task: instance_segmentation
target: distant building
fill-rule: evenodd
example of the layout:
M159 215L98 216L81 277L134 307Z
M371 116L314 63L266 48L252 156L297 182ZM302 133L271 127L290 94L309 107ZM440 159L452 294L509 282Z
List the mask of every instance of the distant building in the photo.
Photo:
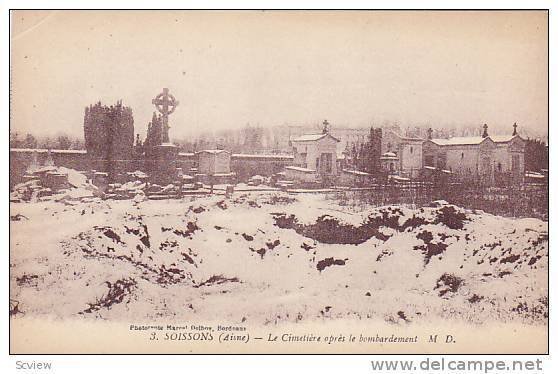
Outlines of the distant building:
M339 139L339 143L337 147L338 156L341 156L343 152L348 152L352 149L353 145L358 145L366 143L368 140L370 129L366 127L360 128L353 128L335 127L331 129L329 133L336 138Z
M523 181L525 166L524 162L525 140L517 133L515 124L513 135L488 136L488 126L484 125L484 136L470 137L457 137L446 139L427 139L423 145L423 166L434 167L438 169L448 170L460 180L477 180L487 185L500 184L519 183Z
M266 151L269 153L289 153L292 149L292 139L308 134L319 132L320 130L318 125L309 125L305 126L299 125L284 125L273 127L270 131L271 140L266 145ZM369 129L365 127L360 128L332 127L328 132L340 141L337 147L338 157L342 154L343 151L352 149L352 145L365 143L368 139Z

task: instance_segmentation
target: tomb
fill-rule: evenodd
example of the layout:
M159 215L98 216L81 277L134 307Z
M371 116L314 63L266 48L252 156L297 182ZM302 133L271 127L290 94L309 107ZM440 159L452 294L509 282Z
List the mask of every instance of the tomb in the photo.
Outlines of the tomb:
M339 140L331 135L328 127L329 123L325 119L323 132L319 134L310 134L304 135L291 139L294 158L294 166L286 169L287 177L306 182L315 181L325 184L331 184L337 175L337 144Z
M199 181L208 184L221 184L234 182L236 174L231 172L231 153L225 150L203 150L196 153L197 158L198 172L197 177Z

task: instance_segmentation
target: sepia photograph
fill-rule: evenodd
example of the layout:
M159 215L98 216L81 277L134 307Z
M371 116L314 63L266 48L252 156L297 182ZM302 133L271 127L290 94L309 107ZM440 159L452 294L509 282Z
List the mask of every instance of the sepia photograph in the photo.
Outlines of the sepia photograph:
M9 235L9 350L14 354L549 354L549 11L540 10L10 10Z

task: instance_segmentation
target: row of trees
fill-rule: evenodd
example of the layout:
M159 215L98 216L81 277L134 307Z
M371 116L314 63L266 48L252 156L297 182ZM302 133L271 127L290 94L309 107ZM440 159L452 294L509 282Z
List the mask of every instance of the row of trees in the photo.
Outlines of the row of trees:
M268 129L258 126L253 126L247 125L241 129L222 130L214 133L203 133L187 139L180 139L176 141L182 151L189 152L193 152L205 149L224 149L236 153L258 153L279 150L278 138L272 129Z
M9 142L10 148L31 148L54 149L85 149L85 145L83 139L76 137L72 137L65 134L59 134L53 137L46 136L42 137L37 137L29 133L23 134L16 131L10 131Z

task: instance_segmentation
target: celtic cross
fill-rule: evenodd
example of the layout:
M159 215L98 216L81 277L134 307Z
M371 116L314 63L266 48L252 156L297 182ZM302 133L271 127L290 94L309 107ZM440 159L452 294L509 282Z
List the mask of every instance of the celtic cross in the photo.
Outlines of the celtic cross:
M169 134L168 115L173 113L179 103L171 93L170 95L168 88L164 88L162 93L158 94L152 101L152 104L154 104L159 112L162 114L162 123L163 127L162 138L162 143L169 143Z

